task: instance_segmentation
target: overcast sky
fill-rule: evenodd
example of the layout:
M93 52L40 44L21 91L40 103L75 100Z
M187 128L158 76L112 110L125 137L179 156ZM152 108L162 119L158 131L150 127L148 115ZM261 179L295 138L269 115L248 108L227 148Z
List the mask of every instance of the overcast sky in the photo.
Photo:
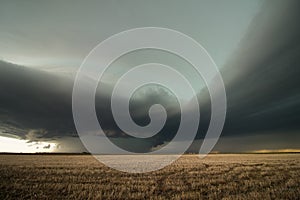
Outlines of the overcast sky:
M299 58L300 47L299 4L296 0L280 1L245 0L211 1L91 1L87 2L81 1L8 1L0 1L0 135L28 142L38 151L48 150L49 144L53 146L53 151L85 151L78 139L72 118L71 101L72 88L75 74L86 55L100 42L112 35L128 29L139 27L165 27L185 33L200 43L209 53L219 68L225 83L228 103L227 117L222 137L215 150L224 151L251 151L265 149L300 149L299 124L300 119ZM203 117L198 131L197 140L190 150L198 149L209 121L210 105L203 80L190 69L189 64L174 55L159 51L145 50L126 55L115 62L103 77L100 89L102 93L96 97L96 111L105 116L99 120L109 136L119 145L134 151L142 152L157 148L171 139L179 124L178 102L171 95L160 88L146 88L133 99L131 109L132 115L136 122L144 125L148 122L147 109L154 103L160 103L166 107L169 115L166 126L157 136L147 140L140 140L126 137L115 124L111 114L108 98L114 84L123 72L139 64L154 62L168 64L184 74L190 81L196 91ZM186 96L187 101L192 97ZM7 151L3 147L0 151Z
M232 0L225 2L214 1L189 1L189 3L181 1L158 1L154 2L142 1L91 1L88 3L81 1L28 1L24 2L12 1L1 1L0 14L0 22L1 26L0 39L0 50L2 59L10 61L15 63L40 67L73 67L77 68L90 50L100 42L110 36L119 32L132 28L150 26L162 27L174 29L182 32L192 37L199 42L208 50L215 61L220 66L222 66L245 32L252 19L260 9L262 2L257 0L247 1Z

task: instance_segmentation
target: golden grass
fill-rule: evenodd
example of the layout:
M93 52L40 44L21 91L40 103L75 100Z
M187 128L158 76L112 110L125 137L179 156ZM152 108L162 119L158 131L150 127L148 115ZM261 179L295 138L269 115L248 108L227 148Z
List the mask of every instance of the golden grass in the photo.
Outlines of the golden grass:
M210 155L203 160L193 155L186 155L171 165L159 171L142 174L132 174L119 172L111 169L100 163L91 156L87 155L0 155L0 199L300 199L300 154L274 154L218 155Z

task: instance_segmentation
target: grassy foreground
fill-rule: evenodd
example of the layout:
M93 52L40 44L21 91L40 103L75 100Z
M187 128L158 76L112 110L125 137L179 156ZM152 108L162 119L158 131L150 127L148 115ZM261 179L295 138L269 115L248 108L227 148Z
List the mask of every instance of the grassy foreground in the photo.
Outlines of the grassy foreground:
M161 170L149 173L139 174L124 173L108 168L89 155L0 155L0 199L300 199L300 154L217 154L201 159L193 155L185 155L171 165Z

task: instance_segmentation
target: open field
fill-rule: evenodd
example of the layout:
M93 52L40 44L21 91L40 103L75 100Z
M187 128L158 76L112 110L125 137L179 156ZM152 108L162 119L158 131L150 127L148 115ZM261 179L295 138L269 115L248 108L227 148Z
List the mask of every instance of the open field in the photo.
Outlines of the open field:
M300 199L300 154L244 154L238 155L228 154L218 155L210 155L204 159L200 159L196 156L190 155L184 156L170 166L158 171L142 174L133 174L118 172L103 165L89 155L0 155L0 199L129 199L234 199Z

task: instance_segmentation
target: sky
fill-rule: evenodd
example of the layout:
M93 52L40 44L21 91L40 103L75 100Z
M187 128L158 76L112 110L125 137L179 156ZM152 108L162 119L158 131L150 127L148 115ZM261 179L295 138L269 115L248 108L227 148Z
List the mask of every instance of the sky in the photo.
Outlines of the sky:
M214 150L224 152L235 152L288 149L300 149L299 122L300 106L299 69L300 27L297 22L299 18L299 3L295 0L280 1L244 0L214 1L156 1L152 2L142 1L92 1L88 3L81 1L1 1L0 14L0 152L31 152L38 151L79 152L86 151L79 139L74 124L72 114L72 91L75 75L85 56L100 42L112 35L128 29L140 27L161 27L173 29L185 33L197 41L207 50L219 69L224 81L227 97L227 114L224 128L219 141ZM117 126L110 110L110 96L113 86L123 73L137 65L150 62L165 63L175 68L188 79L195 90L200 103L201 117L197 136L189 151L197 152L207 129L210 117L210 102L206 87L200 76L195 73L187 62L171 54L156 50L143 50L127 54L114 62L106 72L98 88L96 98L96 108L99 122L112 141L122 148L135 152L146 152L159 148L172 139L180 121L180 114L178 110L178 103L172 94L164 89L156 86L142 88L139 92L135 93L131 101L131 115L137 124L144 125L149 124L148 110L155 102L165 106L168 116L166 125L157 135L148 139L139 139L126 136ZM188 102L192 97L187 95L183 97Z
M72 67L78 68L86 54L100 42L112 35L128 29L147 26L171 28L185 33L201 43L210 53L218 65L223 65L230 53L235 47L245 32L252 18L258 11L262 3L261 1L244 1L232 0L228 2L219 2L215 0L212 1L191 1L187 4L181 1L158 1L154 2L140 1L92 1L87 3L80 1L53 1L49 2L31 1L24 2L12 1L1 1L1 8L0 21L2 28L0 37L1 39L1 59L28 66L61 68Z

